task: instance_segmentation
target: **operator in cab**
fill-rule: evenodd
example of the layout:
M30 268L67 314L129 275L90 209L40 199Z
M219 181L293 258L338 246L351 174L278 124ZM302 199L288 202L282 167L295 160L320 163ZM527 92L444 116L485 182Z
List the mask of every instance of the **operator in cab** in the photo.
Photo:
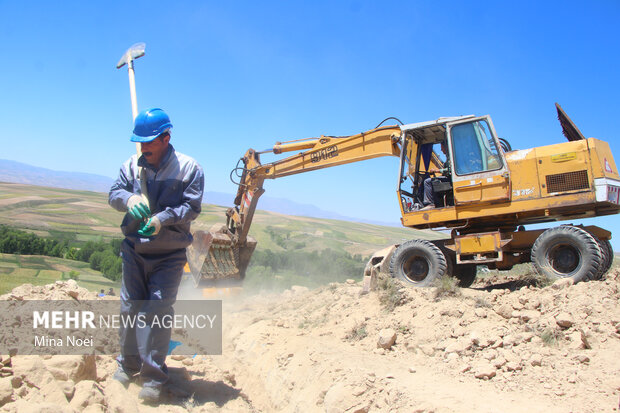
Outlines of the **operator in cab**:
M441 169L432 168L428 171L432 176L425 179L423 185L423 207L419 210L430 210L435 208L435 199L432 181L437 180L444 182L451 182L451 177L450 162L447 143L444 139L440 145L442 153L445 155L446 159Z

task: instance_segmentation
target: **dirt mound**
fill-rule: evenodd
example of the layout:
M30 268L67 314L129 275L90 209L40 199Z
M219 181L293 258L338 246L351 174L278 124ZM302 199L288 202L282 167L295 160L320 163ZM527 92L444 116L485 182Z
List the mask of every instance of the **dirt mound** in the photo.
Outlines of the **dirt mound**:
M14 288L11 292L0 296L0 300L68 300L72 299L81 300L94 300L98 298L97 294L79 286L75 280L68 280L66 281L56 281L55 283L41 286L34 286L31 284L24 284Z
M619 270L615 268L604 281L572 285L564 280L545 288L525 287L519 290L497 289L486 290L464 289L453 295L441 295L438 289L389 288L367 295L360 295L361 288L358 283L337 284L315 291L290 291L278 297L254 297L226 321L231 327L225 340L225 357L218 359L220 366L234 372L241 388L260 388L263 399L251 399L263 411L387 411L498 411L610 411L617 406L620 387L620 363L616 356L620 350ZM393 311L385 309L395 304Z
M502 288L458 289L407 289L392 281L381 283L381 290L361 296L361 285L353 281L312 290L297 286L282 293L245 296L224 300L224 352L223 356L168 357L173 386L190 394L189 398L173 392L167 394L159 407L147 406L138 401L139 384L133 382L127 390L110 378L117 366L112 356L3 356L0 383L0 403L2 411L87 411L91 412L182 411L228 411L232 412L281 411L371 412L378 411L459 412L467 411L596 412L617 410L620 387L620 312L620 269L614 268L604 281L577 284L561 281L543 289L529 286L514 290ZM93 295L70 281L41 287L23 285L0 298L5 300L40 299L95 299Z

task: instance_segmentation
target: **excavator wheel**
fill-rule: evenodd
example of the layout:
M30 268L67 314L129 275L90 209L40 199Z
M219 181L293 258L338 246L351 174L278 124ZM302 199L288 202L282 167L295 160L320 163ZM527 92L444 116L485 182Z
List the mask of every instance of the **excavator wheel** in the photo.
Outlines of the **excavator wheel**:
M458 279L458 286L462 288L467 288L471 286L475 280L477 273L477 266L474 264L463 264L457 265L456 260L456 254L452 251L440 245L440 248L444 254L447 264L446 274L450 276Z
M435 280L445 275L447 266L446 258L440 249L429 241L423 240L410 240L400 245L394 252L390 261L389 271L392 276L397 278L409 285L416 287L430 287Z
M603 260L603 255L598 243L593 236L583 229L573 226L562 226L546 230L537 238L532 248L531 259L538 273L553 279L570 278L576 283L581 281L595 279Z
M477 273L477 266L470 264L466 264L462 265L457 265L451 275L459 280L458 286L462 288L467 288L471 286L475 280Z
M609 240L601 240L594 236L593 236L597 242L601 251L602 255L602 259L601 264L597 273L593 279L598 280L603 279L605 274L608 272L611 267L613 262L613 249Z

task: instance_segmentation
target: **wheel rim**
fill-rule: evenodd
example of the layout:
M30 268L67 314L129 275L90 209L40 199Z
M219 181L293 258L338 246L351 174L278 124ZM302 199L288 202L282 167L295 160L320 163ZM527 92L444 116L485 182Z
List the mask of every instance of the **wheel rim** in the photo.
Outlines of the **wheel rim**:
M430 268L428 261L424 258L420 256L412 255L403 263L402 271L404 275L409 281L413 283L417 283L422 281L428 276Z
M555 272L565 277L570 276L579 269L581 262L581 254L579 250L573 246L568 244L562 244L556 246L550 250L548 256L550 265Z

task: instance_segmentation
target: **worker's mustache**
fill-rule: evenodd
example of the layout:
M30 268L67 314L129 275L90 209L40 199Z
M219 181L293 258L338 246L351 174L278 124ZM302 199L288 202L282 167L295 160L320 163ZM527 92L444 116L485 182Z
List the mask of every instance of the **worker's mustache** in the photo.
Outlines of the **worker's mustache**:
M147 152L142 152L143 155L148 157L149 156L153 155L151 154L153 153L149 151Z

